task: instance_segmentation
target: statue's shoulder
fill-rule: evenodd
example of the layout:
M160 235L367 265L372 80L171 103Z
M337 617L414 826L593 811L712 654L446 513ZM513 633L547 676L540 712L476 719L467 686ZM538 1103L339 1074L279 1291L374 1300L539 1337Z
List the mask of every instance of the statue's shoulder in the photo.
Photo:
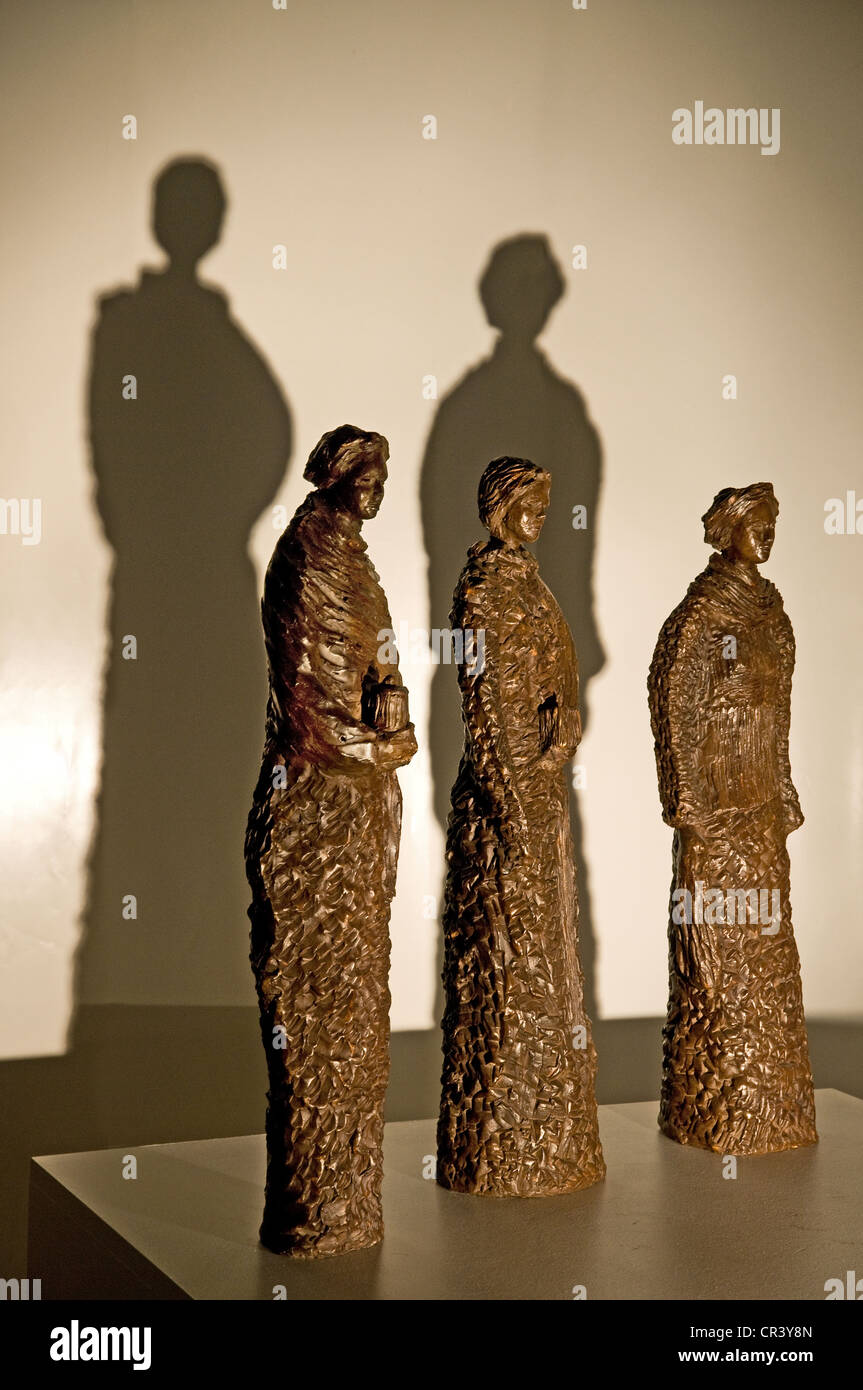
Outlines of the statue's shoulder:
M309 556L320 547L319 527L316 523L314 501L314 494L310 494L299 507L277 541L270 559L267 572L267 584L282 578L290 571L298 573L305 569Z
M460 574L454 590L451 618L456 625L460 624L465 611L493 606L497 574L493 559L493 547L487 542L479 542L469 549L464 566Z
M722 576L716 569L712 563L708 564L691 582L680 606L688 605L688 611L697 613L708 608L716 603L721 597L724 585Z
M659 643L664 644L672 640L690 636L708 625L715 605L715 596L712 585L712 573L708 567L698 575L690 584L684 596L667 617L661 629Z
M322 510L318 504L318 495L316 491L311 491L295 512L283 535L300 538L306 535L319 532L325 529Z
M474 586L494 581L497 577L497 569L495 558L498 552L491 542L483 541L475 544L468 550L464 566L459 579L459 587L466 585Z

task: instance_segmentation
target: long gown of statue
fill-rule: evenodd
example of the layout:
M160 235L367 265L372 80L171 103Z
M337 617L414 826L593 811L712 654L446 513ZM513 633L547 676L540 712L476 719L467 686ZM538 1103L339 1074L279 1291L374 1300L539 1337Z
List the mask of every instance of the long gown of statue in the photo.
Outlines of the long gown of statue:
M788 749L791 683L795 653L793 632L777 589L761 576L748 581L730 560L716 554L661 629L649 678L650 703L664 820L675 828L672 890L706 888L780 891L779 931L756 921L713 925L670 921L670 1002L665 1030L660 1127L675 1140L725 1152L768 1152L810 1143L817 1139L798 956L791 921L789 861L784 839L803 819L791 777ZM711 817L709 837L681 840L680 827ZM736 657L729 660L727 637L736 640Z
M368 769L356 776L357 763L340 752L343 740L370 737L363 720L363 681L399 675L395 667L378 661L378 631L392 627L386 600L355 520L330 508L320 494L310 495L280 539L269 566L262 608L270 675L265 747L246 838L247 873L253 890L251 956L261 1007L261 1028L269 1066L267 1193L262 1240L297 1254L325 1254L352 1249L379 1240L383 1107L389 1067L389 909L394 887L402 799L394 772Z
M504 548L494 541L472 547L453 600L452 627L485 632L484 663L459 665L466 735L464 751L453 793L447 845L448 873L444 920L445 935L442 1105L438 1130L438 1182L459 1191L525 1195L560 1192L590 1185L604 1175L594 1092L596 1055L583 1005L583 979L577 949L577 908L565 762L540 765L540 706L556 695L561 742L572 752L579 740L577 663L571 636L555 599L540 578L536 560L525 548ZM516 778L525 821L521 825L512 798L512 773Z

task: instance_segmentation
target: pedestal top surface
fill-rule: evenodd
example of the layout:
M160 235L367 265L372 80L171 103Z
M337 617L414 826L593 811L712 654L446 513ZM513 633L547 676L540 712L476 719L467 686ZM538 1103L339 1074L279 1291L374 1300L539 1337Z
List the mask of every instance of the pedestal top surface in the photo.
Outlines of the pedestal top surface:
M265 1169L265 1141L261 1135L42 1157L32 1161L32 1201L62 1212L84 1242L96 1243L116 1260L149 1264L193 1299L273 1299L280 1285L289 1299L572 1299L582 1287L588 1299L825 1299L824 1282L863 1268L863 1193L859 1176L863 1149L863 1101L835 1090L816 1092L819 1145L770 1156L736 1159L736 1177L723 1157L678 1145L658 1133L656 1103L600 1106L600 1130L608 1171L605 1183L565 1197L494 1199L446 1192L433 1181L435 1121L427 1120L387 1124L384 1161L385 1240L373 1250L311 1261L275 1256L258 1244ZM137 1159L137 1178L123 1178L126 1154Z

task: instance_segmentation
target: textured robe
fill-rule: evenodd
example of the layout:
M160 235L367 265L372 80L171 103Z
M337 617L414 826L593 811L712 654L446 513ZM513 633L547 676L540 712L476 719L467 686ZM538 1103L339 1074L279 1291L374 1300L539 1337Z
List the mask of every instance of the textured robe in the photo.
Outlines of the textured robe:
M577 904L565 766L580 738L577 662L570 632L529 551L492 542L473 547L455 594L451 626L485 633L484 659L459 665L466 743L452 797L447 846L448 873L444 917L445 938L442 1102L438 1131L438 1182L453 1190L504 1195L539 1195L587 1186L604 1176L594 1092L596 1055L583 1005L583 980L577 948ZM552 740L562 755L543 762L543 705L556 704Z
M382 1234L381 1202L383 1109L389 1066L389 908L394 891L401 802L396 775L346 757L343 743L372 736L363 721L363 683L399 676L395 666L379 661L379 631L392 628L386 600L355 519L333 510L320 494L312 493L276 545L267 575L262 608L270 677L265 747L246 838L247 871L252 891L251 960L257 984L270 1085L267 1121L268 1171L262 1239L268 1246L298 1255L338 1253L374 1243Z
M791 777L788 749L791 683L795 652L793 632L776 587L759 575L750 581L733 562L716 553L661 629L648 682L663 818L675 829L670 924L670 1000L665 1030L660 1126L673 1139L726 1153L768 1152L815 1142L814 1099L803 1008L798 954L792 930L787 836L803 819ZM745 920L695 921L697 884L710 891L766 890L761 903L780 904L776 922L751 909ZM683 888L692 895L692 921L680 920ZM703 834L685 834L695 820L703 824Z

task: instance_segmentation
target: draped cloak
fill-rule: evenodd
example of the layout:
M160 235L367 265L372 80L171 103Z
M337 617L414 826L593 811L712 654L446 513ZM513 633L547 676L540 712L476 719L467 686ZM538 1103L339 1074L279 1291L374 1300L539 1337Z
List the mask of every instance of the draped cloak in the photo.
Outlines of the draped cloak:
M664 1041L660 1128L678 1141L729 1153L771 1152L816 1141L814 1097L803 1008L799 959L792 928L787 834L803 822L789 763L790 690L795 657L794 635L777 588L760 575L751 580L730 560L716 553L661 629L649 677L650 708L664 820L675 829L669 937L670 996ZM703 892L720 889L727 907L712 914L737 920L696 921L698 884ZM743 916L741 893L759 894ZM690 894L690 921L686 920L684 889Z
M251 960L257 986L269 1076L267 1127L268 1169L262 1240L298 1255L340 1252L374 1243L381 1235L383 1106L389 1067L389 911L394 889L402 801L395 775L345 756L345 745L374 737L363 719L363 688L391 676L399 683L397 666L380 659L382 633L393 628L385 597L355 519L331 507L322 493L311 493L279 540L267 573L262 609L270 683L263 757L246 836L247 872L251 888Z
M438 1182L454 1190L505 1195L531 1195L569 1191L596 1182L605 1172L599 1140L594 1089L596 1055L583 1005L583 978L576 945L578 913L565 766L580 738L577 661L570 631L530 552L493 541L472 547L454 597L452 627L485 635L482 658L459 666L466 742L452 796L447 845L448 872L444 916L445 937L442 1101L438 1131ZM553 740L566 753L543 762L543 708L555 706Z

